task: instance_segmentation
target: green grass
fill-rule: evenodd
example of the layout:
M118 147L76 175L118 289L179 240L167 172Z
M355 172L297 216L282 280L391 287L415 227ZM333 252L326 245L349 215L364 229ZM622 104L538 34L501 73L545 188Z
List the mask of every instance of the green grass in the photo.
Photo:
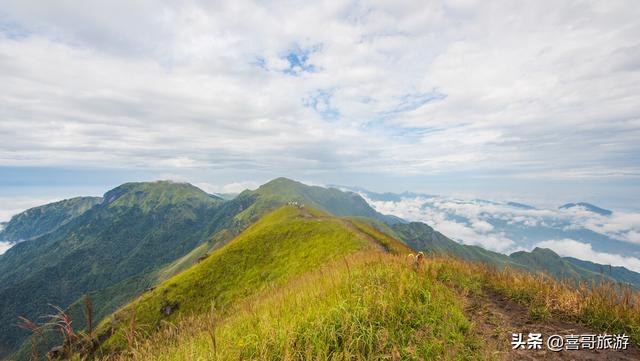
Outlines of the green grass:
M198 262L199 259L205 258L219 246L219 243L215 243L203 242L186 255L180 258L168 265L162 268L153 275L151 276L155 279L156 283L160 283L177 274L189 268Z
M131 296L138 294L145 282L128 282L132 278L143 277L188 253L211 234L213 220L223 202L190 185L165 182L148 183L129 183L107 192L104 201L35 240L19 243L0 258L0 298L2 305L0 315L0 358L18 349L29 333L15 326L19 315L36 320L42 315L50 312L50 303L66 309L86 293L105 292L105 297L96 297L96 309L113 311L113 307L121 306L112 302L127 302Z
M152 291L147 293L102 323L103 331L113 322L117 323L115 333L104 346L107 349L121 349L125 344L124 325L128 325L131 315L135 314L136 322L144 329L148 331L156 329L164 321L173 321L181 316L206 312L212 302L220 306L227 306L232 302L256 293L268 285L283 282L292 277L314 269L331 260L370 246L369 242L345 227L341 220L328 217L322 213L308 209L303 212L293 207L282 207L264 217L231 242L188 270L171 278ZM160 312L161 308L168 305L177 305L177 310L167 317Z
M403 243L366 222L366 220L355 218L349 218L348 222L359 232L365 235L383 248L387 252L394 254L409 254L415 252L404 243Z
M449 257L428 257L425 266L426 272L433 274L439 281L470 294L479 293L486 289L490 289L528 308L530 318L535 321L544 321L553 319L579 323L598 333L620 334L625 333L630 336L631 341L636 347L640 347L640 294L628 286L608 282L578 283L572 280L559 281L545 274L532 274L523 270L511 268L498 269L482 263L475 263Z
M47 303L67 308L88 292L95 300L98 319L128 302L149 286L162 282L194 265L204 254L212 254L265 215L289 201L296 200L310 207L340 215L385 218L370 207L357 195L336 190L309 186L280 177L254 191L247 191L227 202L190 185L165 181L146 183L126 183L106 193L103 202L37 242L25 243L13 248L11 258L4 257L0 263L0 281L6 289L0 292L0 296L8 305L0 316L0 357L17 348L20 343L27 352L31 344L22 342L28 333L13 326L19 314L34 319L49 311ZM75 326L82 327L82 322L76 322Z
M127 353L121 354L119 358L138 360L206 360L255 359L265 360L426 359L477 359L482 344L471 333L471 324L462 311L464 304L453 290L437 280L429 273L409 265L403 257L396 257L376 251L366 251L329 264L317 270L293 279L285 285L271 288L240 303L227 312L212 311L196 317L187 317L175 326L168 326Z
M252 223L267 212L289 201L296 201L310 207L339 216L361 216L381 220L388 219L374 210L359 196L353 193L343 192L337 189L311 186L285 178L277 178L261 186L254 191L245 191L236 198L239 200L250 197L255 197L255 203L236 216L237 221Z
M544 275L535 275L510 267L500 268L439 255L430 255L418 262L408 247L362 220L351 218L337 218L313 209L284 206L263 217L224 247L216 250L198 264L167 280L120 310L99 325L101 335L110 328L114 332L94 356L110 360L229 360L234 359L289 360L474 359L491 359L495 356L481 340L475 324L464 314L470 301L490 289L526 306L533 320L561 319L587 325L597 332L628 333L636 346L640 340L640 295L627 288L601 283L590 286L558 281ZM168 317L160 312L167 305L176 306Z
M170 279L121 310L101 325L102 330L117 321L113 335L102 347L97 355L145 360L244 359L280 360L289 359L472 359L481 346L470 330L471 324L463 314L464 300L447 284L405 258L411 250L395 239L358 220L332 217L320 211L284 206L267 215L232 241L190 269ZM178 305L177 310L168 317L161 314L160 309L166 305Z
M186 203L199 203L206 205L218 203L222 203L223 199L208 194L193 185L185 183L176 183L169 181L155 181L157 182L126 183L106 193L103 199L108 203L110 207L138 207L145 213L152 211L160 207Z

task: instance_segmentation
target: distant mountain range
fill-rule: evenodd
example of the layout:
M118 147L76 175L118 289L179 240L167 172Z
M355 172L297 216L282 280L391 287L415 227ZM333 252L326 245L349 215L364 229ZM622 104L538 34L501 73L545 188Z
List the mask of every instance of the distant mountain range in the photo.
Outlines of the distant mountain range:
M470 261L476 261L495 265L499 267L509 266L523 269L533 273L542 272L559 279L573 279L579 281L588 281L604 279L632 284L635 288L640 289L640 273L633 272L623 267L611 267L569 257L561 257L551 250L542 248L535 248L530 252L521 251L515 252L508 256L500 253L489 251L477 246L461 244L452 240L422 222L412 222L405 224L397 224L392 226L394 233L408 245L414 249L438 254L451 255Z
M246 191L229 201L206 193L192 185L172 182L128 183L109 191L100 199L90 199L96 205L81 213L74 199L26 211L14 217L2 234L27 234L31 228L41 229L42 236L35 236L33 231L27 240L18 243L0 257L0 356L17 347L27 333L14 326L18 316L36 317L49 311L48 303L68 307L84 294L93 292L98 316L104 316L142 290L194 264L199 257L227 242L268 212L288 202L295 201L339 216L362 216L376 221L394 223L398 219L380 214L374 210L357 194L310 186L280 178L267 183L254 191ZM46 227L37 226L40 219L55 219ZM20 237L10 239L17 241Z
M189 184L164 181L145 183L126 183L107 192L100 198L76 198L31 209L13 217L0 236L16 244L0 257L0 357L6 356L20 347L27 336L26 332L14 326L19 315L34 318L49 312L49 303L69 309L70 314L80 314L81 295L90 294L95 304L96 319L102 319L145 290L198 263L269 213L285 204L308 207L331 216L351 217L352 221L340 225L351 232L366 232L368 238L381 240L380 247L389 247L399 240L416 251L445 254L501 267L510 266L533 272L544 272L556 277L580 280L611 280L628 283L640 289L640 274L621 267L611 267L573 258L561 257L547 249L536 248L531 252L516 252L509 256L452 240L425 223L409 221L374 208L356 192L307 185L284 178L277 178L253 191L247 190L234 197L221 197L209 194ZM370 202L398 202L423 196L413 194L377 196L367 192ZM304 237L304 233L290 234L282 228L283 237ZM322 222L322 215L315 215L315 222ZM29 352L24 346L21 355ZM268 237L259 239L268 242Z
M589 203L583 202L580 202L576 203L568 203L563 205L558 208L563 209L570 209L581 208L587 211L595 213L604 216L608 216L612 215L613 212L596 206Z
M517 202L499 202L479 199L467 200L441 196L405 192L400 194L370 192L361 188L339 187L344 190L350 190L360 194L378 211L394 215L412 221L423 221L460 243L479 245L487 249L507 254L523 250L531 250L537 247L554 247L565 252L572 251L577 258L592 257L591 261L606 260L606 264L617 260L620 264L640 270L640 214L607 210L586 202L567 203L556 208L541 208Z

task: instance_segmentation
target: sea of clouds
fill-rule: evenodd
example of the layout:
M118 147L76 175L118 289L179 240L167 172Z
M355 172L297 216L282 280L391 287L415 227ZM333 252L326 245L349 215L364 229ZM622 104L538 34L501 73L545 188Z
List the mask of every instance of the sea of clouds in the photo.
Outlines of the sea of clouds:
M536 247L548 248L563 256L573 257L598 263L625 267L640 273L640 213L613 211L611 215L604 215L593 212L583 207L575 207L567 209L553 208L526 208L508 203L474 199L468 200L437 196L412 195L391 200L376 199L376 195L360 193L380 213L395 215L409 221L419 221L427 223L443 234L461 243L478 245L484 248L506 254L522 250L529 251Z

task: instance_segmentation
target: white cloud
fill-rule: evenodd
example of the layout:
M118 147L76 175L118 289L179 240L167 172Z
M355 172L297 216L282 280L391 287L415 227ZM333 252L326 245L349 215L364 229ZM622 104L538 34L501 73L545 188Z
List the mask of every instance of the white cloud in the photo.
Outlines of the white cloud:
M615 212L610 216L596 216L592 214L585 217L581 218L583 226L586 228L599 233L605 234L614 238L638 244L640 244L640 213Z
M0 222L6 222L10 220L12 216L30 208L61 200L63 199L43 198L19 197L0 197Z
M480 220L478 221L474 221L472 224L472 228L480 232L485 233L492 231L494 227L489 223L485 221Z
M424 207L425 204L430 203L441 205L445 202L443 198L426 198L422 197L410 198L403 198L400 202L388 201L376 201L372 200L365 195L361 194L369 204L381 213L394 215L410 221L420 221L428 224L438 231L455 240L465 244L478 245L490 250L501 252L506 252L516 247L515 242L499 232L492 232L493 226L484 220L481 220L475 212L471 208L466 212L467 218L471 220L470 225L451 219L446 212L440 211L438 208Z
M602 252L597 252L593 250L591 244L580 242L570 239L563 239L561 240L551 240L538 243L537 247L547 248L551 249L562 256L567 256L590 261L597 263L606 265L621 266L636 272L640 272L640 259L634 257L630 257Z
M0 255L4 254L8 249L12 247L12 244L11 244L7 242L0 242Z
M259 187L259 183L252 181L244 181L242 182L235 182L223 185L217 185L209 183L195 183L194 185L200 188L208 193L239 193L247 189L254 190Z
M561 226L566 230L577 230L583 228L608 236L614 239L635 243L639 243L640 225L640 213L616 211L609 216L605 216L592 212L580 207L565 209L521 209L502 204L485 204L481 202L443 199L433 203L434 207L467 218L474 224L482 224L488 217L501 219L511 224L521 224L526 227L541 226L549 227L554 224L567 223Z
M6 222L10 220L12 216L32 207L38 206L55 201L51 199L40 199L24 197L0 197L0 222ZM12 247L12 244L5 242L0 242L0 255L5 253L8 249ZM0 232L4 228L1 224L0 226Z
M632 1L565 3L546 1L519 3L501 1L460 3L378 1L368 4L347 1L295 4L280 1L270 2L144 1L133 3L122 1L45 4L5 0L0 18L0 120L0 165L73 166L81 165L179 169L192 168L269 169L275 172L303 169L313 172L339 172L345 170L376 173L422 174L434 171L507 169L503 177L639 177L636 155L640 149L640 60L637 41L639 9ZM305 66L294 66L285 58L294 50Z
M536 242L547 241L559 232L568 232L584 230L590 230L613 239L637 245L640 233L640 213L634 213L615 211L609 216L603 216L579 207L564 209L523 208L511 206L506 203L477 200L466 200L440 196L428 197L407 197L397 201L375 201L363 195L366 200L379 212L395 215L408 220L425 222L447 236L466 244L476 244L488 249L507 254L518 250L529 249ZM602 256L609 253L595 252ZM627 249L640 249L631 246Z

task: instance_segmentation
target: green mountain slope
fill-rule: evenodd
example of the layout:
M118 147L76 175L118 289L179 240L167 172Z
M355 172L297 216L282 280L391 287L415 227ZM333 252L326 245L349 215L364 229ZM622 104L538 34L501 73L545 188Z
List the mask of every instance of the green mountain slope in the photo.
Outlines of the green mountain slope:
M103 202L55 230L36 239L19 243L10 249L0 259L0 355L16 347L23 340L25 333L14 326L19 315L35 318L50 311L48 304L54 304L66 307L85 293L106 288L138 274L148 272L189 252L203 239L208 236L206 224L223 202L190 185L165 182L125 184L106 193Z
M562 258L550 251L521 252L508 256L454 242L421 222L408 223L377 213L358 194L310 186L280 177L253 191L246 191L229 200L210 195L191 185L166 182L128 183L106 193L102 202L50 232L35 239L17 244L0 259L0 356L8 354L24 340L26 333L14 326L19 314L33 318L51 311L48 304L56 304L68 309L78 328L83 327L80 295L90 294L94 301L95 321L99 320L141 294L145 289L188 273L213 259L253 229L253 224L288 202L306 205L301 208L285 207L307 212L303 221L335 226L380 251L393 251L406 254L413 252L394 238L400 239L413 248L435 254L445 254L504 268L508 266L535 272L544 272L559 278L572 277L581 280L602 279L601 274L593 270L601 265L585 264ZM264 282L245 287L244 292L196 286L178 290L183 294L192 288L223 295L219 303L228 304L259 291L266 284L281 282L310 270L303 267L289 275L273 273L270 264L263 266ZM622 268L603 278L633 283L637 274ZM182 301L186 306L178 307L176 315L201 309L192 307ZM144 322L155 324L165 319L156 315ZM28 345L24 343L21 355L28 354ZM244 281L234 279L233 288ZM293 237L299 230L295 229L286 237ZM257 247L257 257L266 250ZM329 257L317 262L323 265ZM142 296L154 295L154 290ZM253 259L245 254L241 258ZM328 214L344 216L337 218ZM247 266L237 259L239 265ZM275 234L271 228L267 233Z
M265 184L253 191L245 191L223 204L214 217L210 221L209 231L211 235L206 242L193 249L190 253L168 265L151 276L149 282L160 282L188 268L239 234L249 226L265 215L277 208L290 202L294 202L337 215L355 217L369 221L375 220L379 224L386 224L383 222L398 223L397 218L380 214L374 210L358 194L347 192L342 192L336 189L311 186L285 178L277 178Z
M101 346L90 354L100 360L292 359L495 359L505 355L496 353L497 343L482 341L479 335L499 335L518 330L497 319L482 321L484 307L498 307L490 301L491 292L498 292L527 306L526 312L516 311L518 317L565 317L583 321L601 331L632 332L633 340L637 340L636 326L640 321L632 303L619 301L630 296L624 293L619 297L606 285L590 293L589 288L572 289L566 284L506 268L501 272L479 264L434 255L421 260L408 254L410 249L397 240L370 225L380 225L374 220L335 217L321 211L292 205L281 207L264 216L234 239L192 267L153 288L119 310L100 324L96 334ZM538 250L513 256L528 265L555 266L557 259L547 250ZM440 236L419 224L412 224L410 229L395 228L413 236L430 234L446 254L456 249ZM77 360L87 355L87 348L73 348ZM479 323L469 321L476 316L480 317ZM470 252L475 258L483 254Z
M307 207L284 206L266 215L232 241L195 266L163 283L120 310L100 325L99 334L111 335L96 354L107 355L128 347L128 338L133 316L140 333L165 338L162 334L175 328L169 325L190 317L197 323L205 323L213 304L224 334L216 352L219 359L286 358L281 352L289 349L294 358L326 357L340 349L344 357L357 350L370 356L402 347L400 352L433 357L442 356L449 347L470 353L463 344L469 324L462 312L460 302L449 289L429 282L400 262L410 250L402 243L358 220L334 217ZM174 349L165 359L211 358L211 347L206 338L194 340L200 356ZM385 255L399 253L399 258L387 259ZM388 330L387 336L379 332L380 327ZM408 322L407 317L412 314L415 318Z
M420 222L412 222L405 224L396 224L391 227L396 234L408 245L414 249L424 251L428 253L448 255L455 256L470 261L477 261L503 266L509 263L505 255L494 252L488 251L480 247L464 245L454 241L436 231L432 227Z
M558 279L569 279L579 281L597 280L600 278L598 274L573 264L564 259L551 250L540 248L536 248L530 252L524 252L524 251L512 253L509 257L513 262L524 266L528 269L534 272L544 272ZM613 277L609 279L616 281Z
M246 191L240 194L237 198L255 197L256 201L251 207L243 212L239 217L254 218L255 215L260 215L265 210L270 210L278 206L291 201L301 203L337 216L361 216L393 223L397 222L397 218L380 214L370 207L364 199L355 193L341 191L334 188L327 188L316 186L310 186L285 178L278 178L260 186L256 191Z
M0 290L0 295L7 294L7 298L0 301L0 306L8 310L1 317L10 325L21 315L33 317L47 308L47 304L51 303L66 307L72 304L71 314L81 314L79 296L88 292L94 300L95 314L97 321L147 288L188 268L239 234L262 216L288 202L295 201L343 215L374 218L384 220L385 216L376 212L358 195L325 188L308 186L285 178L278 178L253 191L247 191L228 201L209 195L190 185L165 182L125 184L106 193L100 205L57 230L36 240L19 244L0 259L0 281L8 285ZM0 345L8 353L26 334L13 326L8 326L0 341ZM5 340L11 346L2 346Z
M640 273L634 272L629 270L624 267L603 265L592 262L569 257L563 257L564 260L574 265L583 269L586 269L601 277L602 275L610 277L618 281L618 282L627 283L633 285L640 290Z
M568 279L579 281L606 280L630 284L640 290L640 274L630 271L623 267L616 267L610 272L602 272L603 269L609 271L609 267L585 261L562 257L548 249L536 248L530 252L522 251L513 253L509 256L486 250L480 247L460 244L443 235L424 223L418 222L413 222L406 224L396 224L391 227L401 240L414 249L436 254L441 254L453 256L469 261L480 262L500 268L508 266L526 270L532 273L545 273L559 280Z
M163 321L176 320L179 316L207 312L213 303L222 308L228 307L235 301L256 293L268 286L281 284L292 277L312 270L328 262L359 250L375 248L384 248L393 251L407 250L403 244L386 236L379 236L378 232L361 223L356 224L349 220L336 218L306 206L301 209L291 206L285 206L266 215L231 242L188 270L168 280L144 295L103 323L103 332L114 333L104 348L121 348L125 342L123 331L118 325L127 325L135 312L136 322L147 325L152 329L161 326Z
M4 225L4 229L0 233L0 241L15 243L20 241L32 239L52 231L76 217L82 214L95 205L101 202L101 198L97 197L77 197L29 209L12 217L11 220Z

